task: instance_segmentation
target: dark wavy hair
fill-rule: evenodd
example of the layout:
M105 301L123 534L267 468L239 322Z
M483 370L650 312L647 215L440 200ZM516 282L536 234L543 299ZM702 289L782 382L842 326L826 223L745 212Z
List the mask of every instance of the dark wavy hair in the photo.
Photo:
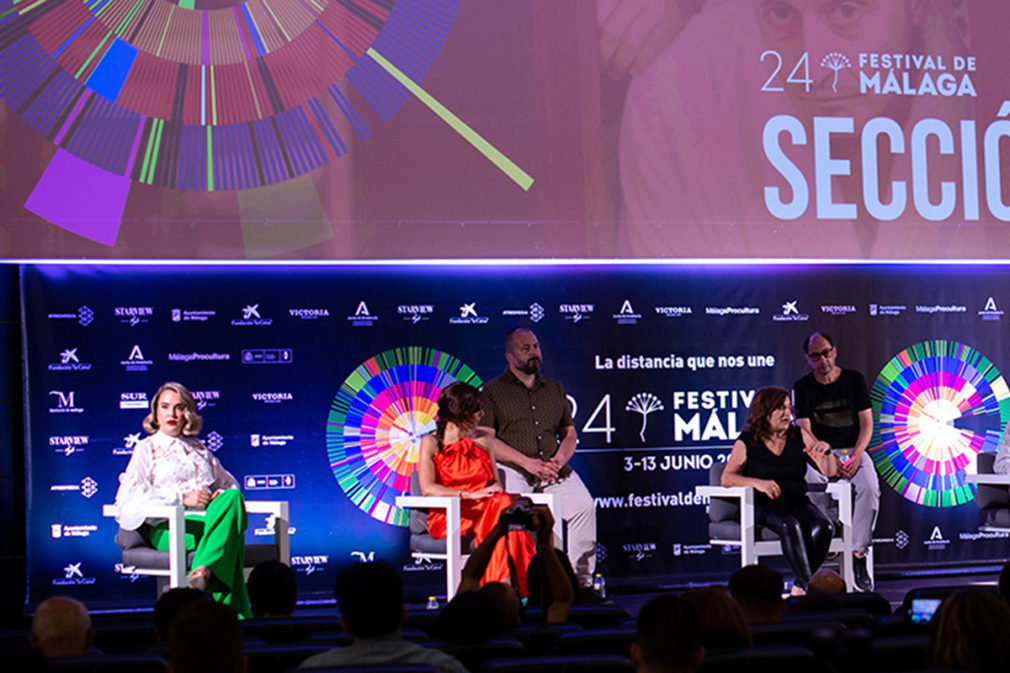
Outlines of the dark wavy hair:
M1010 664L1010 639L1006 638L1010 630L1010 609L995 590L988 588L971 587L956 590L943 601L930 622L927 655L929 665L938 668L960 669L974 673L995 673L1006 671Z
M777 386L768 386L760 389L756 392L748 411L747 422L744 429L752 432L756 437L763 438L771 436L769 418L772 411L779 407L783 399L791 401L791 395L789 391Z
M457 381L444 388L438 398L438 408L436 422L436 437L441 446L444 435L446 424L450 422L459 425L467 421L475 414L483 410L484 396L480 390L464 382Z

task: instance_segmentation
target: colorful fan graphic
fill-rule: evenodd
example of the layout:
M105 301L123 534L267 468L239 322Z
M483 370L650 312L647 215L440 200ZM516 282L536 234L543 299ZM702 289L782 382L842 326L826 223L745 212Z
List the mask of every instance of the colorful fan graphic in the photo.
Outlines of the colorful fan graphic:
M430 348L406 347L386 351L361 364L344 381L332 402L327 422L326 443L330 466L343 491L360 509L379 521L405 527L409 521L407 512L395 506L395 497L409 490L409 478L416 468L421 437L434 429L438 396L444 387L456 381L462 381L478 387L483 383L473 369L449 354Z
M974 487L965 481L965 475L975 470L977 453L996 451L1004 426L1010 418L1010 391L1003 377L989 360L971 347L954 341L935 340L916 344L900 352L885 365L872 387L871 396L876 417L874 434L868 450L880 475L895 491L914 503L931 507L953 507L974 500Z
M0 0L0 96L13 111L59 149L26 206L31 211L90 239L113 245L129 190L138 185L193 191L246 190L290 181L348 153L352 134L363 140L372 133L366 118L347 94L352 87L383 122L392 118L412 94L399 80L422 81L437 58L455 20L459 0L286 0L237 2L214 0L90 0L85 2ZM74 198L68 198L66 182L78 184L78 193L96 195L108 212L94 213L83 222Z

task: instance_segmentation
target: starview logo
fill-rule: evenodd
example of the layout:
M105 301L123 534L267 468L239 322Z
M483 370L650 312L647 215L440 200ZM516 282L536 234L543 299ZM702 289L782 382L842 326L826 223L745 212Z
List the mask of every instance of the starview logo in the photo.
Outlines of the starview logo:
M55 452L67 456L73 455L75 453L84 452L84 448L89 444L89 435L64 435L60 436L49 436L49 446L54 447Z
M592 315L595 308L595 304L561 304L558 309L560 314L567 320L577 323L583 320L588 320Z
M127 306L123 307L115 307L114 314L120 323L127 324L134 326L149 322L153 314L154 309L150 306Z
M433 313L433 305L421 304L413 305L399 305L397 308L397 314L402 316L402 320L416 324L420 322L429 320L429 316Z

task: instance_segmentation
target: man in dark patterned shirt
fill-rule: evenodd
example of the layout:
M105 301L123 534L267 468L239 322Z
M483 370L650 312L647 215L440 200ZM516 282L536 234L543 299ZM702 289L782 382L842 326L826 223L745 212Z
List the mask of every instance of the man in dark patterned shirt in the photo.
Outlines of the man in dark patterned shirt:
M581 587L591 587L595 562L596 528L594 502L583 482L568 463L576 449L577 437L567 397L561 383L540 374L542 356L537 337L529 330L521 328L511 331L505 338L505 356L508 366L504 373L483 387L486 400L482 425L484 431L494 436L493 451L505 475L504 490L514 493L532 490L559 495L560 516L568 526L568 553Z

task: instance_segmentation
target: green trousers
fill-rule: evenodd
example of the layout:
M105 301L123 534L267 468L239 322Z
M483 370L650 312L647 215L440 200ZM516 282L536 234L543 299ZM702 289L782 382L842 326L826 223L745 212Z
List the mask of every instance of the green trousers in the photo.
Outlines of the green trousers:
M243 496L238 489L222 491L208 506L205 515L186 515L185 543L187 552L195 550L193 569L204 565L210 569L212 576L207 589L216 601L233 606L242 618L252 617L244 577L245 540L244 535L248 525ZM169 549L168 523L163 522L149 527L148 536L155 549L164 551Z

